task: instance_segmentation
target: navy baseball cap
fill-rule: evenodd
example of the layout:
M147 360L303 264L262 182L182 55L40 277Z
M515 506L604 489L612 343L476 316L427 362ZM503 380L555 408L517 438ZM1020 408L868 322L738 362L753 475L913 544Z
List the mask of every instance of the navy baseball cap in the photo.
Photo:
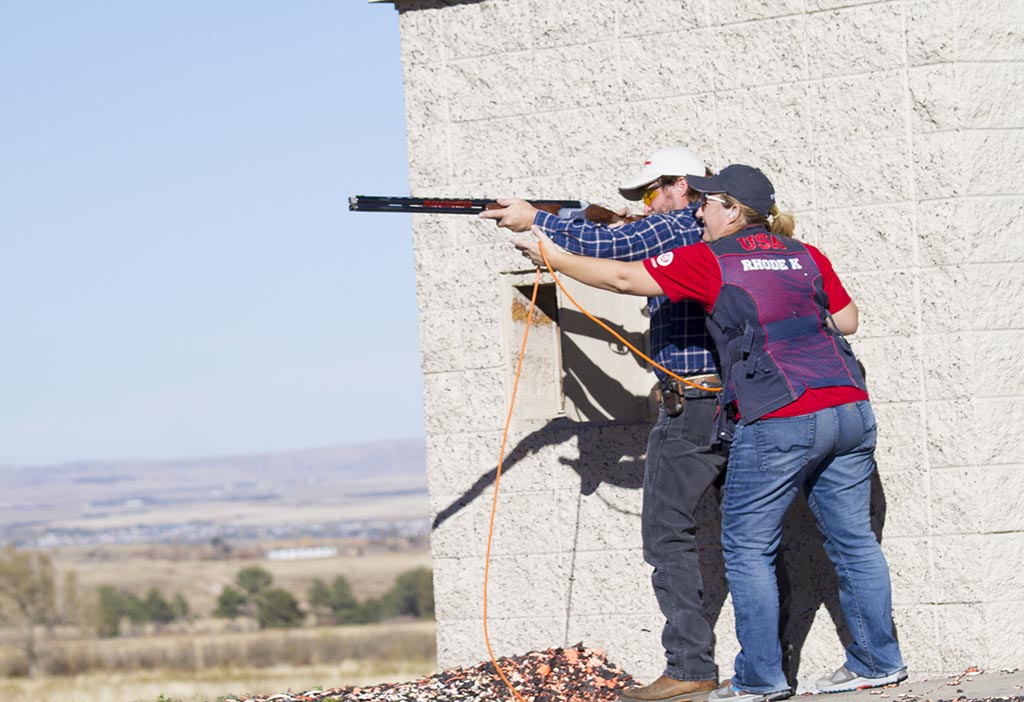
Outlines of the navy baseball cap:
M731 164L709 178L696 175L687 175L687 184L697 192L724 193L752 208L767 218L775 201L775 194L773 186L766 176L758 169L747 165Z

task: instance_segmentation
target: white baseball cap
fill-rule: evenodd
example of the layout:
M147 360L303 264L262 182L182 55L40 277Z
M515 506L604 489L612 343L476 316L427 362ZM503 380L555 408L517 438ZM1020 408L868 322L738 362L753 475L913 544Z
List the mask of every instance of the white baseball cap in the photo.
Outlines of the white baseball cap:
M640 200L644 191L652 184L663 176L705 175L706 167L703 160L690 149L683 147L669 147L657 151L646 161L642 169L636 176L620 186L619 191L625 199L635 201Z

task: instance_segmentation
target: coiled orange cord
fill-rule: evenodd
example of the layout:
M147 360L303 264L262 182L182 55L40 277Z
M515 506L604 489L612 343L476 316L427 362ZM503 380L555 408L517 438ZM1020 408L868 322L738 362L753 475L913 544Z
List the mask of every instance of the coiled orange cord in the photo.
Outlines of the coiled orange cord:
M527 702L506 677L502 671L493 653L488 632L487 610L490 557L499 487L507 440L527 342L533 318L533 313L539 289L541 270L538 266L534 283L522 342L518 357L509 407L503 433L498 463L496 472L487 540L483 588L483 630L486 647L491 661L498 675L519 702ZM721 388L706 387L688 380L674 373L647 356L602 321L587 311L570 295L554 272L541 244L540 251L549 273L561 291L574 306L588 318L606 330L638 356L675 379L687 385L710 392L720 392Z

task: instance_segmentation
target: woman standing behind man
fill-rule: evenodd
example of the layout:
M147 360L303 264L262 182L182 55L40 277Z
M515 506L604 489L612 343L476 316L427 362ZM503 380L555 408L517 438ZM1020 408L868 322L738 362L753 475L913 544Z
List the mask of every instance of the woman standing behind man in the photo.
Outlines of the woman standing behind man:
M774 565L785 515L802 486L838 575L840 600L853 641L847 648L845 665L816 683L819 691L836 692L896 683L907 675L893 630L889 570L870 523L870 477L874 470L875 420L858 363L843 335L856 331L859 313L828 261L817 249L792 239L793 216L779 213L771 183L758 169L734 164L712 177L686 176L690 186L704 195L697 216L705 220L704 242L637 263L574 256L558 249L535 227L552 267L588 285L621 293L696 300L704 306L721 363L725 387L719 411L737 415L723 500L722 541L741 651L736 657L734 678L709 695L716 702L772 702L792 695L783 671L779 630L779 598ZM516 241L515 245L537 265L544 265L537 242Z

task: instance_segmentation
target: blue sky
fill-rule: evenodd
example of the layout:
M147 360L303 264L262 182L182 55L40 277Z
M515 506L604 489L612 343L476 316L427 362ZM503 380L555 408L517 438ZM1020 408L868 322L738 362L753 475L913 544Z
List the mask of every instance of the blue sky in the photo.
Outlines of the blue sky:
M282 450L424 434L409 215L349 213L346 198L352 194L407 194L408 188L397 13L391 5L354 0L243 0L74 3L0 0L0 323L0 464L31 464L82 459L161 458Z

